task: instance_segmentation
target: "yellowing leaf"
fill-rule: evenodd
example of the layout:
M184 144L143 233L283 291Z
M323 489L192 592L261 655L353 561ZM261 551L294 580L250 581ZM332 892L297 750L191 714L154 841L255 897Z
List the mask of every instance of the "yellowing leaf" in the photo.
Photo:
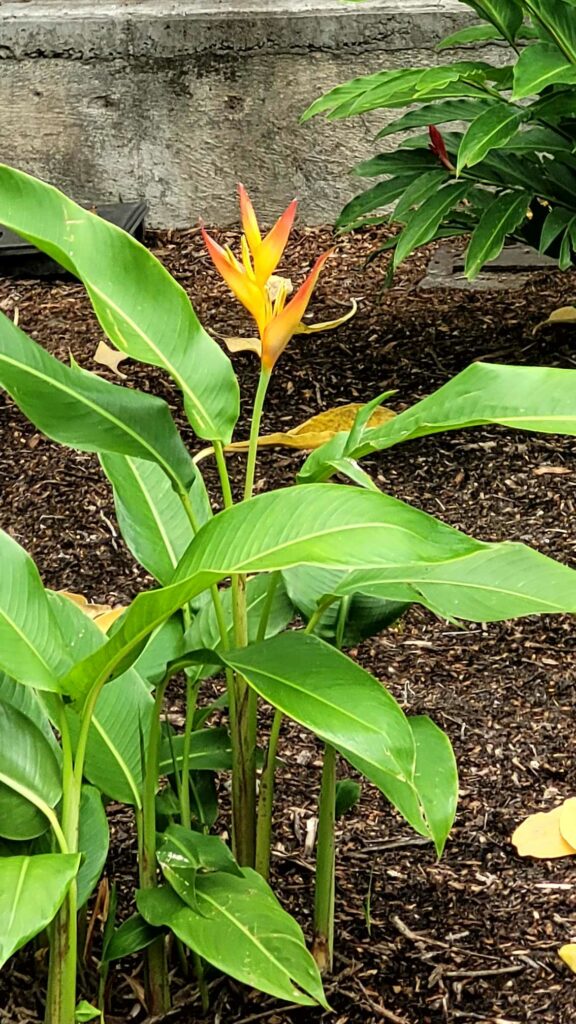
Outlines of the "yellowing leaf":
M106 604L90 603L84 595L66 591L59 591L58 593L80 607L83 612L105 633L125 610L125 606L113 606Z
M561 806L559 824L561 835L567 843L576 849L576 796L566 800Z
M565 323L576 323L576 306L565 306L557 309L552 312L547 319L538 324L534 330L536 331L541 327L552 324Z
M262 350L261 339L254 337L245 338L239 337L224 337L223 339L226 346L231 353L235 353L245 351L255 352L261 358Z
M531 815L517 827L512 836L512 842L516 847L520 856L528 856L547 859L572 855L576 854L576 849L564 839L560 829L560 822L562 811L561 806L547 812L541 812Z
M112 370L119 377L126 379L126 375L119 370L119 364L128 358L126 354L115 349L107 345L107 343L101 340L94 355L94 360L101 365L105 366Z
M354 403L332 408L314 416L286 432L278 432L258 437L258 447L276 445L300 449L311 450L318 447L340 432L350 430L362 405ZM378 407L372 414L367 425L371 428L381 425L394 417L395 413L386 407ZM248 441L238 441L227 446L225 451L243 451L248 449Z
M576 944L572 943L563 945L558 951L558 955L567 965L573 973L576 973Z

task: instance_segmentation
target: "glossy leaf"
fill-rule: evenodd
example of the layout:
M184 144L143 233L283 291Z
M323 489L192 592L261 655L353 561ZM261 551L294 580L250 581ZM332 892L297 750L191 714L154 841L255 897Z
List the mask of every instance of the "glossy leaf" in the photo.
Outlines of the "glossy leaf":
M335 817L337 820L353 809L356 805L361 795L361 785L353 779L348 778L346 779L338 780L336 784L335 809Z
M406 222L413 208L417 207L435 191L450 179L450 173L445 169L437 168L421 175L407 187L394 209L390 220L400 222Z
M0 857L0 969L10 956L49 925L63 902L71 882L77 874L80 858L79 854L41 854L43 855Z
M195 832L180 825L170 825L165 832L157 852L157 859L165 879L184 902L194 910L199 911L197 896L197 879L207 872L224 872L244 878L228 846L218 837Z
M340 229L352 224L366 214L389 205L399 198L419 174L419 171L408 175L397 176L384 180L371 188L361 193L349 202L342 210L336 222L336 227Z
M300 927L282 908L265 881L254 871L243 869L243 878L220 872L197 877L196 893L198 912L192 909L167 887L151 890L140 890L137 895L137 906L144 918L153 926L169 926L178 938L211 964L242 983L292 1003L327 1006L316 964L306 948Z
M0 222L51 256L83 281L101 325L115 347L133 358L164 369L171 375L183 392L187 414L196 433L203 439L229 441L238 413L238 386L229 360L202 328L186 294L154 256L132 237L115 226L78 206L54 188L12 168L0 165Z
M126 455L109 454L100 456L101 465L113 488L116 514L123 538L135 559L161 583L168 584L180 558L193 537L194 532L181 500L164 470L152 462ZM196 524L200 527L211 515L210 505L202 479L198 473L188 494Z
M551 85L576 83L576 66L563 56L557 48L547 43L537 43L523 49L514 68L514 84L512 98L519 99L538 94Z
M415 249L432 240L443 219L466 195L470 187L467 182L461 182L457 184L447 184L431 195L427 200L423 202L408 220L398 239L394 254L394 267L398 267L403 260Z
M504 146L516 133L527 115L524 111L510 104L504 102L489 109L478 116L469 126L463 138L459 148L457 166L458 174L467 167L471 167L478 163L492 150Z
M500 253L506 240L525 219L529 207L530 197L524 193L512 192L505 192L496 197L480 218L477 226L471 236L466 254L465 271L466 277L471 281L480 271L484 264L496 258Z
M23 714L37 726L48 741L59 763L61 759L61 750L53 729L47 709L42 702L40 695L31 688L24 686L0 672L0 702L11 705Z
M191 735L190 766L191 770L202 771L229 771L232 767L230 738L225 728L218 727L195 730ZM174 773L174 767L180 768L182 761L182 749L184 741L184 735L175 735L170 740L167 736L163 742L161 748L159 767L159 775L170 775Z
M58 803L62 793L60 764L52 745L43 732L33 721L15 707L0 700L0 835L6 838L19 840L30 839L43 834L49 827L49 822L43 808L54 809Z
M100 877L106 861L109 847L109 827L100 792L92 786L84 785L82 789L80 811L78 849L83 856L77 879L77 897L78 907L82 908L91 895Z
M146 948L150 945L162 934L162 930L154 927L146 922L140 914L136 913L122 923L114 932L110 941L103 952L103 959L108 963L129 956Z
M569 0L525 0L527 10L543 38L555 45L558 49L571 64L576 65L576 25L574 17L574 4Z
M97 452L115 452L157 462L177 485L188 487L195 473L191 458L184 446L170 413L167 403L154 396L113 384L74 365L68 366L53 357L14 325L4 314L0 314L0 386L6 390L29 420L49 438L82 451ZM0 185L0 209L3 198ZM2 169L0 165L0 183L2 179Z
M416 109L409 111L399 118L395 118L379 131L377 138L414 128L441 124L454 121L472 121L481 113L489 108L499 101L488 98L484 99L450 99L420 106Z
M70 662L59 626L34 563L22 547L5 532L0 531L0 560L2 567L0 578L0 669L20 683L30 685L39 690L57 691L61 688L57 677L66 671Z
M522 24L523 16L521 6L513 0L462 0L469 6L482 18L494 25L505 39L513 43Z

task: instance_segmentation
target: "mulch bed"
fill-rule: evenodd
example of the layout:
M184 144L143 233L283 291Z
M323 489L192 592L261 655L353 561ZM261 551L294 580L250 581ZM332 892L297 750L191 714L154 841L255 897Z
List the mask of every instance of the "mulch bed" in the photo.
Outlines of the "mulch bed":
M575 682L576 637L570 617L529 618L512 623L455 627L413 608L401 625L357 651L360 662L380 677L410 713L427 713L450 734L458 758L462 791L456 825L442 861L402 823L375 789L365 785L359 806L343 820L339 833L337 893L338 906L336 976L326 984L334 1014L282 1007L229 981L213 978L211 1012L203 1019L190 981L174 976L176 1008L167 1019L182 1024L194 1019L235 1024L264 1020L276 1024L328 1020L338 1024L432 1024L483 1021L492 1024L568 1024L576 1011L576 981L557 956L557 947L576 938L576 874L574 860L532 861L519 859L508 837L522 818L576 793ZM576 274L538 273L522 292L418 292L428 254L410 260L388 291L383 288L385 260L362 267L378 236L369 233L342 240L319 285L314 305L315 318L327 319L344 310L352 295L360 301L357 317L334 333L295 339L275 371L263 429L287 429L321 409L398 389L390 403L397 411L429 393L474 360L576 367L575 334L569 329L532 330L554 307L574 301ZM383 489L484 540L517 539L574 566L575 440L492 428L432 437L400 447L365 462ZM126 601L151 581L126 551L115 523L113 502L94 456L64 450L42 438L7 400L0 401L1 524L34 555L47 586L81 591L94 601ZM321 750L310 735L293 726L283 736L278 786L274 883L283 902L310 933L313 860L305 849L306 824L315 815ZM0 307L49 350L89 367L101 333L80 287L73 282L0 281ZM188 291L202 320L211 332L239 334L246 326L205 257L196 231L153 234L150 245ZM11 960L0 981L0 1020L22 1024L40 1019L41 963L28 952ZM134 885L133 837L129 815L114 808L110 873L120 877L124 914ZM115 973L113 1021L143 1020L135 964L128 961ZM264 489L291 483L303 455L278 449L262 453L257 487ZM333 242L329 228L300 230L287 254L286 267L304 273L319 252ZM195 443L181 416L177 390L158 370L127 364L128 382L167 398L190 444ZM253 358L234 357L247 400L236 437L245 437L256 374ZM232 477L239 482L243 456L231 458ZM176 721L182 708L175 692L171 712Z

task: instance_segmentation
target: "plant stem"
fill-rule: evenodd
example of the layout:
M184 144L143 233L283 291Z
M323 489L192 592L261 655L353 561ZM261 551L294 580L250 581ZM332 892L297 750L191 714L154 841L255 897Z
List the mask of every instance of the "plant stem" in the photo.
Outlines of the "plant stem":
M271 847L272 816L274 792L275 765L279 736L283 719L283 713L276 708L271 728L260 784L258 807L255 868L264 879L268 880L269 874Z
M333 952L335 865L335 839L336 751L331 745L325 744L319 809L314 916L314 930L313 955L321 972L330 972L332 968Z
M156 690L154 710L151 723L146 759L142 799L142 820L141 853L139 868L140 885L144 889L156 888L157 881L156 838L156 809L155 802L158 783L161 724L161 714L164 695L169 679L167 674L158 685ZM161 1015L169 1011L170 1001L165 941L162 935L146 949L145 974L147 1008L150 1015Z
M248 500L253 494L254 481L260 426L264 403L271 373L265 369L261 369L255 398L251 424L244 490L244 500Z
M192 679L186 676L186 708L185 727L182 754L181 782L179 795L181 824L187 828L191 828L190 785L190 771L191 739L193 731L195 714L200 681Z
M78 947L77 930L77 886L75 878L70 885L67 895L50 928L50 953L45 1024L74 1024L75 1018ZM62 813L62 828L55 815L49 819L62 852L76 853L78 849L78 834L81 787L76 785L71 739L62 701L59 725L63 752L62 773L63 794Z

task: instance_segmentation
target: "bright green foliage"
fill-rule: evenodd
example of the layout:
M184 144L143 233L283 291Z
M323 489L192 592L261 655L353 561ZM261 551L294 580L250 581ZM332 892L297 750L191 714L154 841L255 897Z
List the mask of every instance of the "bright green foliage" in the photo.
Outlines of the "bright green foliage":
M576 247L576 186L576 23L572 0L463 0L483 22L460 30L440 43L439 50L501 42L510 48L510 66L497 68L483 60L457 61L442 67L386 71L358 78L335 88L312 104L303 119L322 113L334 120L372 111L410 107L408 113L388 120L378 137L425 127L429 132L404 139L393 149L359 165L355 173L387 176L347 204L336 224L346 231L378 219L398 223L402 228L390 247L394 248L394 269L414 250L432 240L453 235L471 235L465 266L466 277L473 279L485 263L497 257L507 239L519 240L556 259L563 270L573 264ZM545 226L551 217L563 219L562 227L552 236ZM435 127L463 125L458 131ZM393 212L379 215L394 202Z
M51 922L63 901L70 884L77 874L80 858L78 854L44 854L33 856L0 857L0 967L2 967L12 954L24 945Z

